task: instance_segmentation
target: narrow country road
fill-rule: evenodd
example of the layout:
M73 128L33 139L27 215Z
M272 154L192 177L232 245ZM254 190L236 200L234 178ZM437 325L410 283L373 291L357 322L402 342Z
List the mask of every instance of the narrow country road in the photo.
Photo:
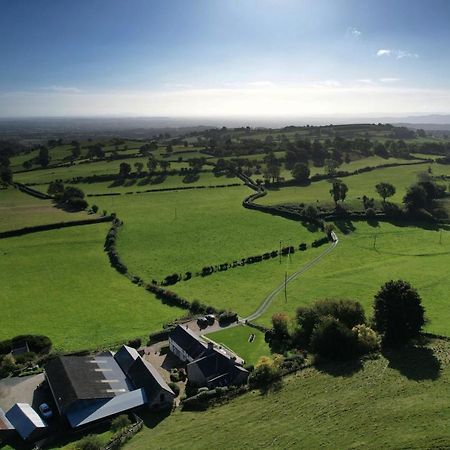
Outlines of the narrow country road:
M284 289L285 285L289 283L310 269L317 264L338 245L339 240L336 234L332 231L332 244L324 251L298 270L289 276L286 280L287 281L282 283L269 294L263 301L256 311L252 313L252 314L245 318L241 319L242 322L247 321L253 321L260 317L269 307L272 302L277 295Z

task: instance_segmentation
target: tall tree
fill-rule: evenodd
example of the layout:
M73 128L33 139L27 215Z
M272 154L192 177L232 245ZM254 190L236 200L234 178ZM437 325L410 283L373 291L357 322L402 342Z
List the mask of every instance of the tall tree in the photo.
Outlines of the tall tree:
M336 206L337 207L339 201L344 201L346 197L348 190L348 189L347 185L340 180L335 180L330 191L331 196L332 196Z
M419 335L425 323L425 311L422 305L421 298L417 291L407 282L400 280L387 282L375 296L374 307L374 328L383 335L383 341L391 343L400 343L416 337Z
M378 183L375 187L377 191L377 192L383 200L383 204L384 202L385 204L386 198L391 197L395 194L396 190L396 189L392 184L384 182L380 182L382 183Z
M306 164L300 163L296 163L293 168L291 172L293 177L297 182L302 183L306 183L309 179L310 174L310 170Z
M130 173L131 173L131 168L130 164L123 162L122 162L119 167L119 177L123 179L127 178Z
M48 166L50 161L49 151L47 147L41 147L39 151L38 158L38 163L44 168Z

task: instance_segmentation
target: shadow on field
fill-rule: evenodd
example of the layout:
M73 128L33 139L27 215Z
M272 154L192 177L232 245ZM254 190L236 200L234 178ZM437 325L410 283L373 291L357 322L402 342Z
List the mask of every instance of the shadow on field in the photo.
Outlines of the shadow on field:
M151 411L143 411L138 413L139 417L143 420L144 424L145 427L150 428L154 428L165 419L170 415L171 411L169 410L164 410L162 411L157 412Z
M345 235L355 231L357 227L355 227L350 219L341 219L333 221L335 225L341 233L345 234Z
M411 380L417 381L426 380L435 380L440 377L441 365L439 361L435 356L431 348L411 345L400 349L391 349L383 351L383 355L389 362L388 368L400 371L399 373Z
M323 359L319 359L314 363L314 367L319 371L335 377L346 377L351 376L356 373L360 371L363 367L362 361L358 359L343 362L333 361Z

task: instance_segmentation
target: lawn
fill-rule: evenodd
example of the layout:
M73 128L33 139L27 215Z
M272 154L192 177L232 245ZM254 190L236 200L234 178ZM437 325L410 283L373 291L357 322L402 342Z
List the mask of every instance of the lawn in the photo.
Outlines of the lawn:
M261 356L267 356L271 354L270 348L264 339L264 333L254 328L242 325L218 331L207 335L208 338L219 344L221 344L235 352L239 356L244 359L246 364L255 364ZM250 336L254 335L254 339L250 341Z
M30 226L43 225L43 224L86 219L93 216L88 216L86 212L69 213L55 207L51 200L43 200L33 197L13 188L0 189L0 231L5 231Z
M195 449L245 449L268 448L292 449L296 448L313 449L400 449L448 448L450 444L450 410L447 405L450 394L450 343L443 341L434 341L429 347L399 350L365 362L362 368L352 364L321 365L320 369L307 369L285 379L281 387L269 393L251 392L201 413L176 411L164 420L153 420L125 446L125 450L156 449L185 449L195 444Z
M96 224L30 234L25 236L0 240L0 303L2 307L0 318L0 340L20 334L45 334L52 339L55 349L67 351L108 346L161 329L163 323L185 314L182 310L164 305L152 295L134 284L111 268L102 247L109 224Z
M430 230L414 226L398 227L388 223L380 223L374 227L364 222L350 222L346 224L338 224L341 228L354 231L346 235L337 228L337 232L340 240L338 246L317 265L288 285L288 302L283 295L278 295L267 312L257 321L268 326L273 313L283 311L293 315L297 306L309 304L318 298L350 298L360 301L365 308L367 316L371 317L373 298L383 283L391 279L405 279L417 288L422 298L429 322L425 328L431 332L450 336L450 280L448 276L448 263L450 255L450 231Z

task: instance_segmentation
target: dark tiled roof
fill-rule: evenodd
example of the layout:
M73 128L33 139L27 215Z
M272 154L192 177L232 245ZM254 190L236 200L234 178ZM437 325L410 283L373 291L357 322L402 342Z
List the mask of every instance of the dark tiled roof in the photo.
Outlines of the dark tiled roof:
M113 357L109 354L94 356L66 356L58 357L48 362L45 368L46 375L52 389L55 399L61 408L65 409L75 402L79 400L112 398L130 390L130 386L126 379L125 375Z
M129 369L135 360L139 358L140 356L136 349L125 345L124 345L115 353L114 358L125 373L127 373Z
M188 354L191 358L196 359L200 357L204 353L208 346L191 330L183 326L178 325L172 332L169 336L170 340L171 339Z
M247 373L247 370L236 364L233 359L214 348L208 352L205 356L189 364L196 365L208 382L213 382L217 385L231 384L236 376L241 372Z
M156 396L160 394L162 389L174 396L173 392L155 368L149 363L140 357L138 357L130 367L128 373L129 378L133 383L136 389L144 389L149 403L151 403Z

